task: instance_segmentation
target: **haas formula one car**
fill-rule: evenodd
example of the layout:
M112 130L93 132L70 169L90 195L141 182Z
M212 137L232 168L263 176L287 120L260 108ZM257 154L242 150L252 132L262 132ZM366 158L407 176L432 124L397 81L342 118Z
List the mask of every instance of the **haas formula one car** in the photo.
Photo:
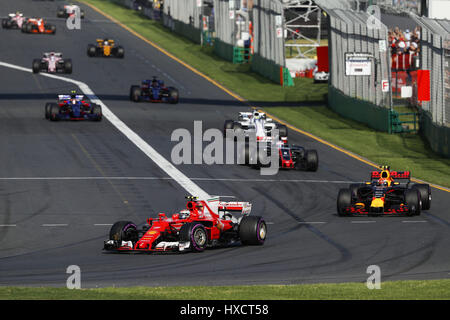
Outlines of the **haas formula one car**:
M28 19L24 17L22 13L18 12L14 13L9 14L7 19L2 19L2 27L6 29L21 29L24 23Z
M48 53L44 53L42 59L33 59L32 67L33 73L38 73L44 71L51 73L61 72L62 73L68 73L68 74L72 73L72 63L71 59L62 59L62 53L50 52L46 52Z
M431 190L429 184L411 184L409 171L399 172L390 170L389 166L382 166L380 171L373 171L371 174L371 181L364 184L351 184L348 188L339 190L337 202L337 207L338 215L342 216L351 215L405 215L409 216L420 215L421 210L428 210L431 205Z
M46 34L50 34L54 35L56 33L56 29L55 25L49 24L47 23L42 19L31 18L25 21L22 25L21 31L25 33L35 33Z
M199 200L195 197L187 197L187 204L186 209L169 216L163 213L158 214L158 218L148 218L145 227L139 228L131 221L120 221L115 223L110 230L109 239L104 242L104 250L120 252L162 252L166 251L177 252L202 252L208 247L215 247L226 246L238 242L244 245L261 245L265 242L267 231L264 218L256 216L250 216L251 204L247 202L223 202L216 198L208 200Z
M177 89L173 87L165 87L163 80L159 80L155 77L151 80L143 80L140 86L136 85L131 86L130 91L130 100L136 102L142 101L157 102L164 102L174 104L178 103L179 99L179 94Z
M65 5L57 9L57 17L60 18L67 18L72 15L77 13L78 12L80 16L81 20L82 19L85 17L85 13L78 5L72 5L74 4L69 5Z
M57 103L47 103L45 106L45 118L52 121L65 120L85 120L102 121L102 113L101 106L84 100L84 95L78 95L73 91L68 95L58 95L58 99Z
M97 43L97 45L89 44L87 49L87 53L89 57L111 57L124 58L124 48L121 46L116 46L115 41L110 39L96 39Z

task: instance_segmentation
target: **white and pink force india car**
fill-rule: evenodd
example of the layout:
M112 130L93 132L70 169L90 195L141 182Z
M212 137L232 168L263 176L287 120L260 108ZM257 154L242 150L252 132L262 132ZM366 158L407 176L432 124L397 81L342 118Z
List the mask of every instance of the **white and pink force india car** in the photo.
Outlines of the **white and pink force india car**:
M21 29L23 24L27 21L27 18L23 16L23 14L19 12L15 12L17 13L10 13L6 19L2 19L2 27L6 29Z
M43 71L51 73L68 73L68 74L72 73L72 63L71 59L63 59L62 53L52 52L46 52L41 59L34 59L32 65L33 73L38 73Z

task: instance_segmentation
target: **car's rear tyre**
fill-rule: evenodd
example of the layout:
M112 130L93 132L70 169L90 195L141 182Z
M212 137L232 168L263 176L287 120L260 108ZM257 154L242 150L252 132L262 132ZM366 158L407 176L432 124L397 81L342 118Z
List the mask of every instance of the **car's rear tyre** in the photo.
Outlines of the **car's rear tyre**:
M45 119L50 119L50 112L51 108L54 103L49 103L51 102L47 103L46 102L45 109Z
M422 206L421 203L421 198L419 190L415 188L411 188L413 189L407 189L405 192L405 200L407 207L408 205L409 210L407 215L409 216L420 215Z
M90 44L89 43L87 50L87 54L89 57L93 57L96 56L96 47L94 45Z
M168 89L169 99L169 103L173 104L177 104L179 100L179 93L177 89L173 87L169 87Z
M267 227L265 222L263 218L259 216L244 216L241 220L239 226L239 237L243 245L263 245L265 241L267 234Z
M120 58L124 58L124 48L120 46L118 46L116 52L116 57Z
M96 115L95 116L95 120L97 121L101 121L102 119L102 110L100 105L94 104L92 108L92 114Z
M34 59L32 63L32 69L33 73L39 73L40 71L41 60L37 59Z
M288 136L288 130L286 126L287 125L278 124L277 127L278 131L279 129L279 134L280 138L284 138Z
M64 18L65 16L65 11L63 9L59 9L57 12L57 17L60 18Z
M348 215L345 210L347 207L351 206L352 200L352 194L350 189L340 189L338 194L337 201L337 212L339 216L344 216Z
M70 74L72 73L72 63L71 59L68 59L64 61L64 69L65 73Z
M139 102L140 101L141 93L141 88L138 86L131 86L130 91L130 100L135 102Z
M137 227L133 222L129 221L118 221L111 227L109 235L109 240L112 240L117 241L120 243L123 241L130 241L134 242L138 240L138 234Z
M60 119L58 118L59 112L59 106L57 104L53 103L49 108L50 108L49 119L52 121L57 121Z
M419 191L422 204L421 209L424 210L429 210L431 206L431 200L432 198L431 193L431 189L429 185L427 184L414 184L412 187L412 189L416 189Z
M179 234L179 238L180 242L190 242L190 247L193 252L201 252L205 250L207 246L208 240L208 236L205 227L200 223L193 222L189 223L183 225L180 229Z
M313 171L313 172L317 171L319 162L318 154L316 150L307 150L305 154L306 164L307 171Z

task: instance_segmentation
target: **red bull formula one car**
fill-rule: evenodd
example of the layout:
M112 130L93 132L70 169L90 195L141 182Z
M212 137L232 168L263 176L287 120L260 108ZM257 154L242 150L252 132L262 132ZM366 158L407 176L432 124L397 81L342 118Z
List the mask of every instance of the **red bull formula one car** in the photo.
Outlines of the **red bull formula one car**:
M371 172L371 181L363 184L352 184L347 188L339 190L337 201L337 211L339 216L358 215L405 215L409 216L420 215L421 211L430 209L431 203L431 190L429 184L411 184L409 171L390 171L389 166L382 166L380 171L375 171Z
M199 200L195 197L186 197L188 201L185 209L169 216L164 213L160 213L157 218L148 218L145 227L139 228L132 221L120 221L115 223L110 230L109 239L104 242L104 250L118 252L202 252L208 247L218 247L230 245L236 242L246 245L263 245L265 241L267 232L266 224L263 218L258 216L250 216L251 204L247 202L223 202L216 198L208 200Z

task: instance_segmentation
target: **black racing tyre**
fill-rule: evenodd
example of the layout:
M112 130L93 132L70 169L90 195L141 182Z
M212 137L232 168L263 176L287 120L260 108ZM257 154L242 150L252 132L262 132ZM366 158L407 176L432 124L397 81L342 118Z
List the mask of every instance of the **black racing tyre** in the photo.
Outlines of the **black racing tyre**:
M131 86L130 91L130 100L135 102L139 102L140 101L141 93L141 88L138 86Z
M345 209L352 205L352 197L351 190L349 189L340 189L338 194L337 201L337 212L339 216L346 216L347 214L345 211Z
M133 243L137 241L138 239L138 234L137 227L133 222L129 221L118 221L111 227L109 235L109 239L112 240L121 242L122 241L132 241Z
M44 30L50 30L50 31L53 36L56 32L56 26L54 25L49 24L45 24L44 28L46 29Z
M39 59L34 59L32 63L32 69L33 73L38 73L40 72L41 60Z
M350 184L349 188L351 192L352 199L357 199L358 197L358 190L361 185L359 184Z
M285 137L289 136L288 135L288 130L286 126L287 125L278 124L277 127L278 131L279 129L279 134L280 138Z
M115 50L115 53L116 57L120 58L124 58L124 48L120 46L119 47L118 45L117 50Z
M8 25L9 20L7 19L2 19L2 28L9 28L9 23Z
M318 154L316 150L307 150L305 154L306 165L307 171L313 171L313 172L317 171L319 162Z
M411 188L413 189L407 189L405 192L405 200L406 204L409 208L408 216L420 215L422 206L421 203L421 198L419 190L415 188Z
M84 19L85 17L85 12L82 10L80 10L80 15L81 19Z
M265 241L267 234L267 227L265 222L263 218L259 216L244 216L241 220L239 226L239 237L243 245L263 245Z
M46 102L45 109L45 119L50 119L50 112L51 108L54 103L49 103L51 102L47 103Z
M64 60L64 72L68 74L71 74L72 72L72 60L70 59L66 59L68 60Z
M223 133L225 138L226 138L226 133L228 129L233 129L234 125L234 121L232 120L225 120L224 125L224 129Z
M90 112L96 116L95 120L97 121L101 121L102 119L102 111L101 106L97 104L93 104L92 107L92 111Z
M190 242L190 247L191 251L196 252L201 252L205 250L207 246L208 242L208 235L206 230L204 226L200 223L196 222L188 223L183 225L180 229L179 234L179 238L180 242Z
M62 9L58 9L57 13L57 17L60 18L64 18L65 16L66 15L64 10Z
M414 184L412 187L412 189L416 189L419 191L422 204L421 209L424 210L429 210L431 206L431 200L432 198L431 193L431 189L429 185L427 184Z
M60 110L58 104L53 103L49 108L50 110L49 115L49 119L52 121L57 121L59 120L58 117Z
M169 87L168 89L169 99L169 103L173 104L177 104L179 100L179 93L177 89L173 87Z
M26 23L23 23L21 28L21 32L26 33L28 32L28 25L30 24Z
M91 44L89 44L87 50L87 54L89 57L93 57L96 56L96 51L97 51L95 46Z

